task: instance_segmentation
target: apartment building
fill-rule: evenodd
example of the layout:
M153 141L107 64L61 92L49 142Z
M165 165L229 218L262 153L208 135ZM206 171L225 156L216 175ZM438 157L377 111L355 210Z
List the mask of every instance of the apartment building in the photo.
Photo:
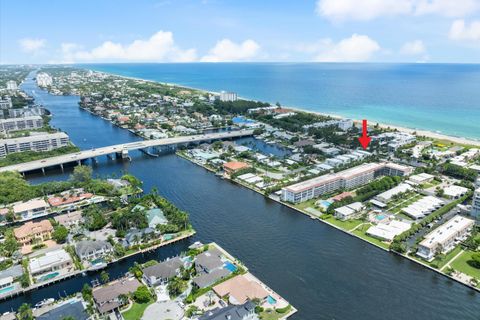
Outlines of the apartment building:
M12 107L12 102L10 97L0 98L0 109L11 109Z
M4 119L0 119L0 131L10 132L11 131L32 130L42 128L43 126L43 121L42 117L38 116L27 116L29 117Z
M221 91L220 94L220 101L236 101L237 99L237 94L235 92L231 92Z
M56 132L58 133L46 134L32 135L32 136L16 138L6 139L0 139L0 157L4 157L8 154L18 152L31 151L35 151L39 152L44 151L48 151L62 147L66 147L69 143L69 139L68 135L62 132Z
M368 163L332 174L323 175L315 178L282 188L281 200L296 203L303 202L340 189L351 189L368 183L377 177L382 175L397 176L405 176L411 174L413 168L392 163Z
M454 249L457 244L469 235L476 221L457 215L425 236L425 239L419 244L418 248L417 255L429 261L433 259L437 253L441 253L445 254Z
M472 207L471 214L478 219L480 219L480 188L479 188L475 190L472 202Z

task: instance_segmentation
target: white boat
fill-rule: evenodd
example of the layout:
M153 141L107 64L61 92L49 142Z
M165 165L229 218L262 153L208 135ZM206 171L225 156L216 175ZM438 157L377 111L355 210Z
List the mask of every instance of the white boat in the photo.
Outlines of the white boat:
M40 308L46 305L50 305L50 304L54 303L55 299L53 298L48 298L50 299L45 299L35 304L35 308Z

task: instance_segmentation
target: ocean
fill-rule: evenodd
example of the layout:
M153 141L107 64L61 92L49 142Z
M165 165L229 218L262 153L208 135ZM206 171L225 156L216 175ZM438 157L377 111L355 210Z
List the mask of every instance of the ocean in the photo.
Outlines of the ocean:
M178 64L140 63L138 64L101 64L79 65L86 68L125 76L177 84L212 91L233 91L243 98L265 101L302 109L353 118L417 129L427 130L448 135L476 139L480 139L480 65L464 64L397 64L307 63L192 63Z

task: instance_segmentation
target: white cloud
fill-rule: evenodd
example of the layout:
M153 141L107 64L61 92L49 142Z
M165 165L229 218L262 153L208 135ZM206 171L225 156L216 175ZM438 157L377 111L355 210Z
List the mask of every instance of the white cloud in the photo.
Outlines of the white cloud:
M449 33L449 38L453 40L465 40L469 41L471 40L476 41L480 41L480 20L472 21L469 26L464 20L457 20L452 23Z
M77 61L141 61L164 62L187 62L196 60L196 50L192 49L182 50L176 45L171 32L163 31L159 31L146 40L136 40L126 45L109 41L104 42L99 46L90 50L81 50L78 45L71 43L66 43L62 44L62 51L64 60L72 62Z
M316 13L333 21L352 20L359 20L364 21L382 17L405 15L414 15L418 16L422 15L431 14L448 17L464 17L476 11L480 8L480 0L318 0L316 6Z
M46 44L46 40L45 39L33 38L25 38L18 41L22 50L28 53L35 53L39 52L42 48L44 48Z
M238 44L228 39L224 39L217 42L215 46L211 49L210 49L208 54L201 58L201 62L225 62L244 61L248 61L258 56L260 50L260 46L254 41L250 39Z
M414 41L408 42L403 45L400 51L402 54L409 55L418 55L425 54L427 50L422 40L415 40Z
M354 34L349 38L347 38L335 43L330 39L325 39L310 48L307 47L307 51L317 51L314 60L320 62L362 62L370 60L373 55L381 49L378 43L367 36L363 35Z

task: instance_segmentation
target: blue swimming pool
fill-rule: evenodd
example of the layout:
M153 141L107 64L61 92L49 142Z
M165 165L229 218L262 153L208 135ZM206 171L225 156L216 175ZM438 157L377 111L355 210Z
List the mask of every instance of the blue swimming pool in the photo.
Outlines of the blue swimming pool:
M327 200L321 200L320 203L320 205L326 208L327 208L333 203Z
M269 295L267 298L267 302L272 305L275 305L277 302L277 300L271 296Z
M380 221L386 218L386 216L382 214L379 215L378 216L377 214L376 219Z
M13 290L14 290L14 286L11 286L7 287L0 289L0 295L7 293Z
M236 271L237 271L238 268L232 263L228 261L226 263L225 261L224 268L226 269L232 272L232 273Z
M41 277L39 280L41 282L49 280L54 278L60 274L58 272L54 272L52 273L51 273Z

